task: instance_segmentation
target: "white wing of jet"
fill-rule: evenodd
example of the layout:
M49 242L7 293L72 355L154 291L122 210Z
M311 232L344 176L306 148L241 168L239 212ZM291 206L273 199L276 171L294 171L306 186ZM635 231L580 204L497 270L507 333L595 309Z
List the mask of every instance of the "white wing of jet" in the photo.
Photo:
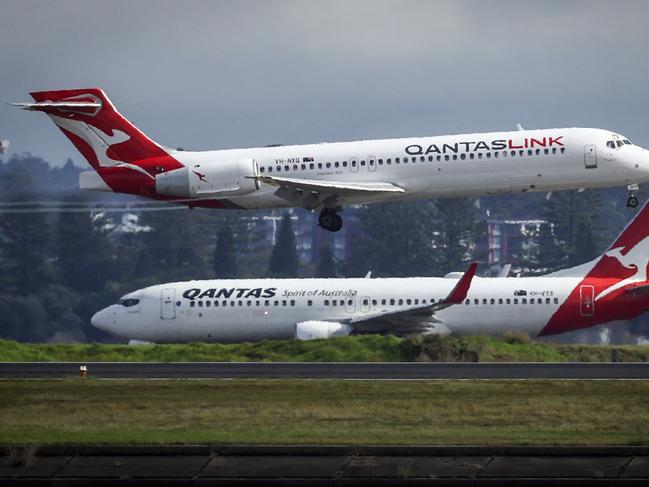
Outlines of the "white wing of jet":
M339 198L358 196L366 196L372 193L376 194L387 193L404 193L404 189L390 183L368 182L364 183L352 182L342 182L280 177L274 176L254 176L259 181L278 187L275 194L294 205L311 210L321 206L327 203L332 204Z
M359 331L366 332L387 330L401 332L412 332L423 331L433 323L442 323L439 319L435 317L435 312L453 305L462 303L466 298L472 280L477 270L477 263L472 263L467 270L458 281L453 289L445 299L433 304L421 305L395 311L385 312L375 311L362 314L352 319L342 322L352 326Z

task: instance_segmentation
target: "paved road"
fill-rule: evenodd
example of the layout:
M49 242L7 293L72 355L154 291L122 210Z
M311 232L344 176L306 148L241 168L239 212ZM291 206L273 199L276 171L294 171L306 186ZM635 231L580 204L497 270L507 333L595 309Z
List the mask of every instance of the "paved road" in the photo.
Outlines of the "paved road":
M238 378L309 379L595 379L649 379L649 363L261 363L111 363L36 363L0 363L0 378L58 378L78 376L80 365L87 365L89 376L99 378L203 378L233 379Z

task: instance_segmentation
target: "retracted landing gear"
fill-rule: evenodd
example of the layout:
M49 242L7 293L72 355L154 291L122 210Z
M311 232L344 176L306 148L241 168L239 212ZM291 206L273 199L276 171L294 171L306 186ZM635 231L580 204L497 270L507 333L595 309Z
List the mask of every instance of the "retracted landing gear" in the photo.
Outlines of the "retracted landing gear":
M637 184L631 184L627 186L628 197L627 201L626 206L630 208L636 208L638 205L639 201L637 197L635 196L634 192L638 190L639 188Z
M343 221L336 211L332 209L323 209L319 216L319 226L326 230L333 232L336 232L342 229Z

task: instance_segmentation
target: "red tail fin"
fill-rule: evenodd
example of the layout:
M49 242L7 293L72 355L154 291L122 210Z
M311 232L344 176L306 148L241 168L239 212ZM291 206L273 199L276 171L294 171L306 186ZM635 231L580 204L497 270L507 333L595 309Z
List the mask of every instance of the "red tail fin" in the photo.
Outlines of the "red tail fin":
M611 246L600 258L576 287L566 301L559 308L539 335L548 335L592 326L610 321L630 319L647 310L647 301L643 295L641 299L632 299L625 291L647 283L647 268L649 264L649 203L648 201L621 233Z
M92 166L115 191L141 193L150 189L155 173L183 167L161 147L143 133L117 111L104 92L98 88L46 91L30 93L37 103L20 105L27 109L45 112L71 141ZM133 172L140 173L137 178Z

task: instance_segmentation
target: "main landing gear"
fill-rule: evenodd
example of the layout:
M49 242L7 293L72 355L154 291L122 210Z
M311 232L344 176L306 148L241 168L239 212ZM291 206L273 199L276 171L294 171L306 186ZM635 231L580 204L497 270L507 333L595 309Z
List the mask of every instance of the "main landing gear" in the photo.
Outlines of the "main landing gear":
M639 201L637 197L635 196L634 192L638 190L639 188L637 184L631 184L627 186L628 197L627 201L626 206L630 208L636 208L638 205Z
M319 216L319 226L326 230L333 232L337 232L342 229L343 224L343 220L334 209L330 209L324 208L321 212Z

